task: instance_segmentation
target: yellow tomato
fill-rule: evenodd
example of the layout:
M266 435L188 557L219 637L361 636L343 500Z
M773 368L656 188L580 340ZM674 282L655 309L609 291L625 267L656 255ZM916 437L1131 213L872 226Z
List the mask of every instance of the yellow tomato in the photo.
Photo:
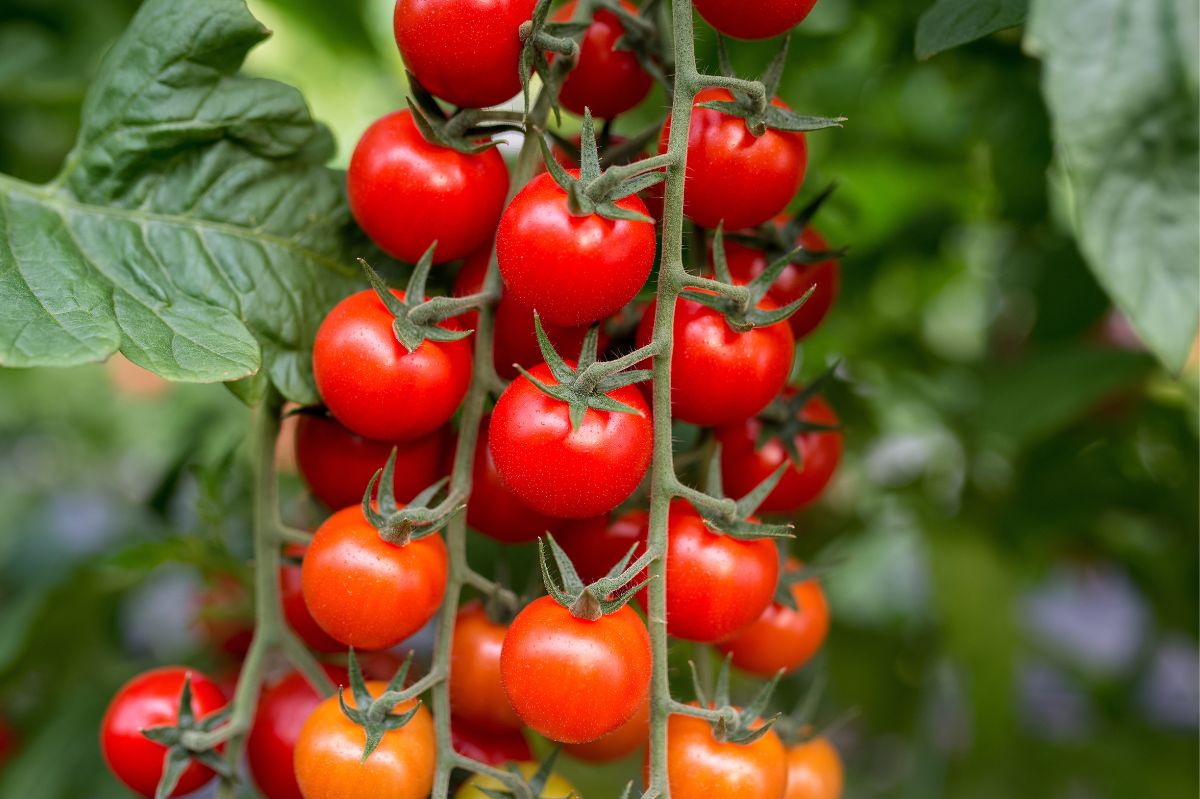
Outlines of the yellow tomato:
M480 788L505 789L503 783L489 776L475 774L461 787L455 795L455 799L490 799ZM545 787L540 795L539 799L562 799L577 794L574 787L566 780L557 774L552 772ZM538 770L538 764L526 762L518 764L519 771L528 781Z

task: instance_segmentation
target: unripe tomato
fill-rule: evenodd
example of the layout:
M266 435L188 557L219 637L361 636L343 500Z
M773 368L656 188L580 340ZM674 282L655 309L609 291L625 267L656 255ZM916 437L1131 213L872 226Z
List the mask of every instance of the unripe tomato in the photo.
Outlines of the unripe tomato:
M563 107L582 116L586 107L595 118L610 119L638 105L649 93L653 79L642 67L632 51L616 49L617 43L626 32L617 14L602 8L597 8L581 43L579 57L561 88L559 100ZM571 21L578 2L572 0L560 8L552 17L558 21ZM637 15L637 7L626 0L621 0L622 8Z
M199 672L182 667L165 667L148 671L136 676L119 689L109 704L101 724L101 750L109 770L132 791L146 797L153 797L162 775L167 748L143 736L142 729L177 724L181 694L187 675L191 677L192 709L198 722L221 710L226 705L226 697L214 682ZM182 796L198 790L216 776L211 769L194 760L186 767L170 797Z
M544 393L524 376L512 382L501 395L492 414L488 442L502 481L519 499L544 514L565 518L583 518L607 512L629 497L649 468L652 451L652 427L648 405L637 386L625 386L609 392L608 396L635 409L636 413L587 409L579 429L572 431L567 404ZM541 364L529 372L547 386L558 384L548 366Z
M382 649L394 646L420 629L433 617L442 601L448 573L448 555L440 535L435 533L400 546L384 541L363 515L361 507L355 506L336 512L318 528L304 558L302 569L302 588L305 601L314 618L327 633L348 646L369 650Z
M709 723L699 718L677 714L668 717L668 739L667 756L670 799L784 799L788 775L785 748L773 729L748 745L717 741ZM648 755L643 772L648 775Z
M484 416L481 421L474 456L472 476L472 490L467 502L467 522L472 528L502 543L523 543L535 540L546 532L557 528L561 520L535 511L512 493L503 483L492 455L488 431L490 416Z
M533 759L533 753L523 733L515 731L493 732L479 729L461 719L455 718L452 721L452 744L455 751L465 756L492 766L502 766L508 763L527 761Z
M824 592L815 578L792 584L790 591L797 605L797 610L772 602L758 619L734 638L717 646L721 651L732 655L733 664L745 671L767 678L774 676L780 669L792 671L808 662L820 648L827 634L829 625L829 610ZM790 557L785 571L793 573L798 572L803 566Z
M646 699L632 718L616 730L594 741L578 744L566 744L563 748L566 753L579 760L597 764L608 763L625 757L645 748L648 743L650 712L649 693Z
M633 509L611 520L609 514L585 519L573 520L563 525L555 535L557 541L570 558L582 580L586 583L594 582L605 576L611 568L623 558L635 544L640 544L634 554L634 560L645 551L645 542L649 524L649 512L643 509Z
M627 606L593 621L577 618L549 597L541 597L523 609L510 626L501 651L501 676L505 692L518 716L535 731L553 740L571 744L594 741L618 729L637 713L649 690L651 662L650 638L640 617Z
M723 219L726 232L762 224L784 210L799 189L807 167L807 144L803 133L768 129L762 136L753 136L743 119L697 105L692 109L687 152L688 171L685 184L685 214L702 227L715 228ZM695 103L732 100L732 95L726 89L704 89L696 95ZM671 121L669 116L660 137L659 153L667 152ZM784 109L788 106L776 97L771 103Z
M595 214L576 216L569 211L566 192L547 174L539 175L523 188L503 212L497 235L496 248L499 269L510 295L528 308L536 309L544 321L563 326L585 325L616 313L637 294L647 280L654 262L656 244L653 223L643 221L611 220ZM618 207L644 214L648 213L642 200L635 195L616 201ZM577 178L579 171L569 170Z
M302 566L284 561L279 568L280 601L285 619L292 630L309 648L325 653L342 652L347 647L329 635L314 619L304 599L302 588ZM284 551L285 556L292 558L303 558L307 547L300 545L288 545Z
M763 410L786 387L795 351L793 333L785 321L743 332L736 332L718 311L681 295L676 305L671 369L672 413L679 420L699 425L730 424L753 416ZM652 341L656 300L648 306L637 328L637 345L642 346ZM765 297L758 307L765 309L775 308L774 303Z
M785 471L779 482L759 508L764 512L790 512L805 506L820 496L832 478L841 459L842 447L842 433L835 431L801 433L795 437L795 443L801 455L802 463ZM770 439L759 449L757 444L762 422L753 418L717 430L717 438L721 445L721 466L724 488L733 496L744 495L770 475L780 464L791 458L778 439ZM838 425L838 417L822 397L813 397L799 414L803 420L825 425Z
M505 103L521 90L518 67L522 44L519 34L520 25L531 17L536 0L397 0L394 15L394 35L406 67L426 89L440 98L459 106L482 107Z
M740 0L694 0L693 4L696 10L714 29L728 36L743 39L763 39L781 35L800 23L814 7L816 0L758 0L751 5Z
M453 714L479 729L491 731L520 731L524 725L510 705L502 687L500 672L500 655L507 628L490 620L482 603L477 600L465 604L457 615L451 644L450 701Z
M365 131L355 148L347 173L347 190L351 211L361 227L380 248L404 262L415 263L433 242L438 244L432 256L436 264L461 258L486 245L492 238L507 196L509 176L501 155L494 147L476 154L464 153L425 141L407 109L380 118Z
M411 353L396 339L392 326L394 318L374 291L365 289L342 300L327 315L318 329L313 349L313 368L317 389L332 415L350 430L368 438L389 441L410 440L431 434L450 420L466 393L471 379L472 355L470 343L464 340L446 341L427 340ZM452 318L439 324L450 330L460 329ZM403 291L391 290L397 298L404 299Z
M490 776L475 774L465 782L455 794L455 799L490 799L483 789L502 791L506 788L503 783ZM537 799L563 799L578 795L573 785L557 773L552 772ZM539 765L533 762L519 763L518 769L526 781L538 772Z
M295 745L294 761L296 778L305 799L425 799L432 789L436 759L436 742L432 716L423 705L412 718L404 727L386 732L378 747L364 763L362 759L366 741L365 730L342 714L337 695L322 701L305 721ZM386 690L387 684L381 681L369 681L366 688L376 699ZM408 712L416 699L396 705L394 713ZM346 691L343 698L350 707L357 707L352 692Z
M825 737L817 737L803 743L790 747L787 752L788 784L784 799L838 799L842 796L844 777L842 761L837 751Z

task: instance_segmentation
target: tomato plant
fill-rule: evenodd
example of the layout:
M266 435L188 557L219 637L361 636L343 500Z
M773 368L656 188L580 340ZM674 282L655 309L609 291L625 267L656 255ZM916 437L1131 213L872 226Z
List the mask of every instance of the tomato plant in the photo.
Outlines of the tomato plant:
M603 8L597 8L582 41L578 60L561 87L559 100L564 107L577 114L583 115L585 107L597 118L611 119L641 103L650 91L652 78L639 63L635 54L627 50L618 49L618 43L625 34L625 29L616 13ZM554 19L568 22L576 12L577 0L572 0L555 11ZM630 14L637 15L637 7L626 0L621 0L621 7Z
M829 625L829 610L823 589L815 579L807 579L786 585L795 607L776 601L767 607L759 618L734 638L718 645L720 650L731 655L733 664L750 673L768 678L773 676L780 670L792 671L807 663L823 644ZM797 576L803 568L797 560L790 559L785 569L785 578Z
M604 576L636 544L640 545L635 555L643 551L649 524L649 513L642 509L633 509L610 519L609 514L568 522L558 529L556 536L562 547L575 565L581 578L587 582L594 582Z
M488 799L489 795L484 789L499 791L504 788L504 784L492 777L484 775L474 775L463 784L455 795L455 799ZM578 794L573 785L560 775L552 772L548 777L541 791L536 795L534 799L567 799ZM538 769L538 764L531 762L523 762L518 765L518 771L526 779L533 777Z
M674 713L667 721L668 749L668 776L671 796L675 799L735 799L752 796L764 799L783 799L787 787L788 769L785 749L777 733L772 729L753 742L746 744L719 740L706 720Z
M502 766L508 763L527 761L533 759L533 753L523 733L516 731L491 731L479 729L461 719L453 719L452 724L452 745L454 750L460 754L491 766Z

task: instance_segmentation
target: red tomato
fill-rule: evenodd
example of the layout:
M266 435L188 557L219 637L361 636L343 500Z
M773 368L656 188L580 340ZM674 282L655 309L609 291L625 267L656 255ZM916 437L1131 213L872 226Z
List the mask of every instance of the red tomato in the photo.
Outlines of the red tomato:
M464 340L442 342L427 340L411 353L396 338L392 328L393 317L373 290L364 290L345 298L328 313L318 330L313 350L313 369L317 388L330 412L347 428L365 437L388 441L410 440L431 434L450 420L467 391L471 379L472 355L470 343ZM457 322L451 319L439 324L447 329L458 330ZM391 290L396 297L403 299L404 292Z
M440 428L429 435L407 441L394 442L378 441L357 435L331 417L305 413L300 415L296 433L296 452L300 471L312 494L330 509L339 509L361 502L366 489L376 471L383 468L393 447L397 451L394 474L394 488L397 501L406 502L445 475L444 462L449 437L447 428Z
M354 150L347 174L348 199L355 219L372 240L384 250L404 262L415 263L435 240L434 263L440 263L461 258L487 244L495 230L507 196L509 178L503 159L495 147L472 155L427 142L416 127L410 111L404 109L380 118L365 131Z
M809 504L821 494L830 481L840 461L842 450L842 433L834 431L826 432L806 432L795 437L795 443L801 455L802 463L784 472L779 483L759 508L764 512L789 512ZM717 430L717 438L721 445L721 465L724 489L732 496L742 496L760 483L789 457L781 442L776 439L769 440L758 450L757 444L762 422L753 418ZM839 419L822 397L812 397L800 414L803 420L826 425L836 425Z
M592 742L577 744L568 744L563 747L566 753L579 760L591 763L608 763L625 757L647 746L649 733L650 710L649 693L633 717L618 729Z
M192 708L198 721L216 713L226 704L226 698L219 687L203 674L183 667L165 667L145 672L135 677L120 688L109 704L101 724L101 748L106 763L111 772L132 791L146 797L153 797L162 774L166 749L163 745L151 741L142 734L143 729L177 724L180 699L186 676L191 674ZM215 772L194 760L187 766L171 796L181 796L196 791L215 777Z
M801 187L807 164L807 147L804 133L769 130L756 138L746 126L746 121L713 109L694 107L692 111L687 154L688 171L685 186L685 214L702 227L715 228L723 219L725 231L733 231L762 224L782 211ZM695 103L732 100L732 95L726 89L704 89L695 97ZM671 121L669 116L660 137L660 153L666 153ZM774 98L771 104L788 108L780 99Z
M813 331L829 313L837 294L839 278L837 260L831 259L812 264L792 263L784 268L767 295L778 306L784 306L800 298L812 287L813 293L808 299L788 320L795 339L799 340ZM764 271L771 261L765 252L734 241L726 241L724 245L727 263L735 283L742 284L748 283ZM813 228L805 228L796 242L813 252L828 251L828 243Z
M616 49L616 44L626 32L619 17L609 10L596 9L591 23L582 41L578 60L561 87L559 101L563 107L582 116L586 106L595 118L610 119L638 105L649 93L653 79L642 67L632 51ZM572 0L560 8L552 17L558 21L571 21L578 2ZM620 2L624 9L636 15L638 8L626 0Z
M490 417L486 416L481 421L473 463L472 488L467 507L467 522L474 529L502 543L524 543L532 541L561 524L561 520L536 512L514 495L502 482L491 452L488 433Z
M436 763L436 743L432 716L424 706L419 707L415 715L404 727L386 732L379 746L366 761L362 760L366 739L365 730L343 714L336 695L322 701L308 717L295 744L294 764L296 778L305 799L426 799L431 791ZM386 689L386 683L379 681L367 682L367 689L373 697L379 697ZM393 712L405 713L416 700L398 704ZM350 707L357 707L352 692L346 691L343 698Z
M547 174L541 174L526 185L505 210L498 229L496 247L499 268L509 294L519 302L538 311L543 320L557 325L574 326L585 325L616 313L644 286L653 265L656 247L654 226L650 222L606 219L596 214L576 216L569 211L566 192ZM647 214L645 204L635 195L617 201L619 208Z
M635 509L626 512L610 522L609 514L590 518L575 520L563 525L555 535L557 541L571 559L580 577L587 583L595 582L605 576L611 568L625 556L634 544L640 544L633 558L640 556L645 550L645 543L649 522L649 512L642 509Z
M457 106L482 107L505 103L521 90L518 66L522 45L519 34L520 25L532 16L536 0L397 0L394 14L394 34L406 67L428 91Z
M649 408L637 386L625 386L610 392L608 396L635 409L637 413L613 412L588 409L578 430L572 431L566 403L546 395L525 377L513 381L501 395L492 414L488 442L497 469L504 484L520 499L543 514L565 518L582 518L603 514L630 496L648 470L652 452L652 427ZM558 383L544 363L531 370L532 375L548 386Z
M788 774L785 750L776 732L771 730L749 745L716 741L708 721L674 713L668 719L668 750L667 755L669 788L671 799L742 799L749 796L758 799L784 799ZM643 770L648 774L649 765L647 760Z
M734 638L717 646L721 651L732 656L733 664L746 671L762 677L772 677L781 669L792 671L808 662L820 648L826 637L829 625L829 610L824 592L817 580L811 579L792 585L791 593L799 609L794 609L772 602L759 618ZM803 567L798 561L789 558L786 571L795 573Z
M292 671L262 693L259 699L253 723L246 741L247 758L250 771L259 790L268 799L303 799L295 774L293 763L294 749L302 727L310 714L322 702L322 698L301 673ZM350 683L347 671L341 667L326 665L322 667L336 686L346 686Z
M303 561L302 572L303 597L314 618L326 632L346 645L368 650L383 649L395 645L419 630L433 617L441 603L447 580L448 555L440 535L432 534L399 547L384 541L363 515L361 506L342 509L326 520L316 532Z
M785 388L790 372L795 349L790 326L782 322L740 333L732 329L720 313L683 295L678 301L673 327L674 335L671 370L672 412L675 418L693 424L710 426L733 423L753 416L761 411ZM652 302L644 314L637 330L637 345L642 346L652 341L656 302ZM758 307L766 309L776 307L765 297Z
M825 737L818 737L789 748L787 752L788 782L785 799L838 799L842 796L844 776L842 761L837 751Z
M781 35L800 23L814 7L816 0L759 0L751 5L738 0L694 0L694 8L713 28L726 35L742 39L763 39Z
M456 718L452 722L452 744L455 751L465 756L492 766L502 766L508 763L531 761L534 756L527 741L521 732L490 732L477 729L468 723Z
M541 597L523 609L510 626L501 651L501 674L504 690L518 716L537 732L553 740L568 743L592 742L620 728L637 713L649 690L651 662L650 640L642 619L628 606L594 621L577 618L549 597Z
M520 731L523 727L522 722L509 704L501 684L500 669L500 654L507 627L490 621L481 601L473 601L464 605L457 615L451 647L451 663L449 692L452 713L478 729L489 731Z
M325 653L342 652L347 648L323 630L313 617L304 599L302 588L302 566L285 562L279 568L280 599L284 616L291 628L309 648ZM306 548L301 545L289 545L285 550L285 556L303 558Z

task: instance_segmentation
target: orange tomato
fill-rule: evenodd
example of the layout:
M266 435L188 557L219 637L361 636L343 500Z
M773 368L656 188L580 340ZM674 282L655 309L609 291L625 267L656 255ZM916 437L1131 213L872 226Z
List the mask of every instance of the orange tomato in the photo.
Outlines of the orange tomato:
M787 785L787 757L785 749L776 732L771 730L750 744L717 741L708 722L699 718L674 713L668 719L668 738L667 755L669 794L674 799L784 799ZM649 763L648 752L644 764L644 773L648 782Z
M781 669L791 671L807 663L821 647L829 629L829 609L824 592L816 580L807 580L792 585L791 592L797 606L796 610L773 602L755 622L731 640L717 645L721 651L732 655L733 664L743 670L759 676L770 677ZM787 572L797 572L802 564L789 558Z
M507 627L490 621L481 601L472 601L462 607L456 618L451 648L450 701L453 714L481 729L492 731L509 731L522 729L524 725L511 706L501 684L500 655Z
M843 764L835 747L825 737L817 737L792 747L787 751L788 781L785 799L840 799L843 788Z
M633 718L616 730L594 741L585 743L564 745L563 749L568 754L577 759L592 763L607 763L627 756L645 747L648 743L650 712L650 698L649 694Z

